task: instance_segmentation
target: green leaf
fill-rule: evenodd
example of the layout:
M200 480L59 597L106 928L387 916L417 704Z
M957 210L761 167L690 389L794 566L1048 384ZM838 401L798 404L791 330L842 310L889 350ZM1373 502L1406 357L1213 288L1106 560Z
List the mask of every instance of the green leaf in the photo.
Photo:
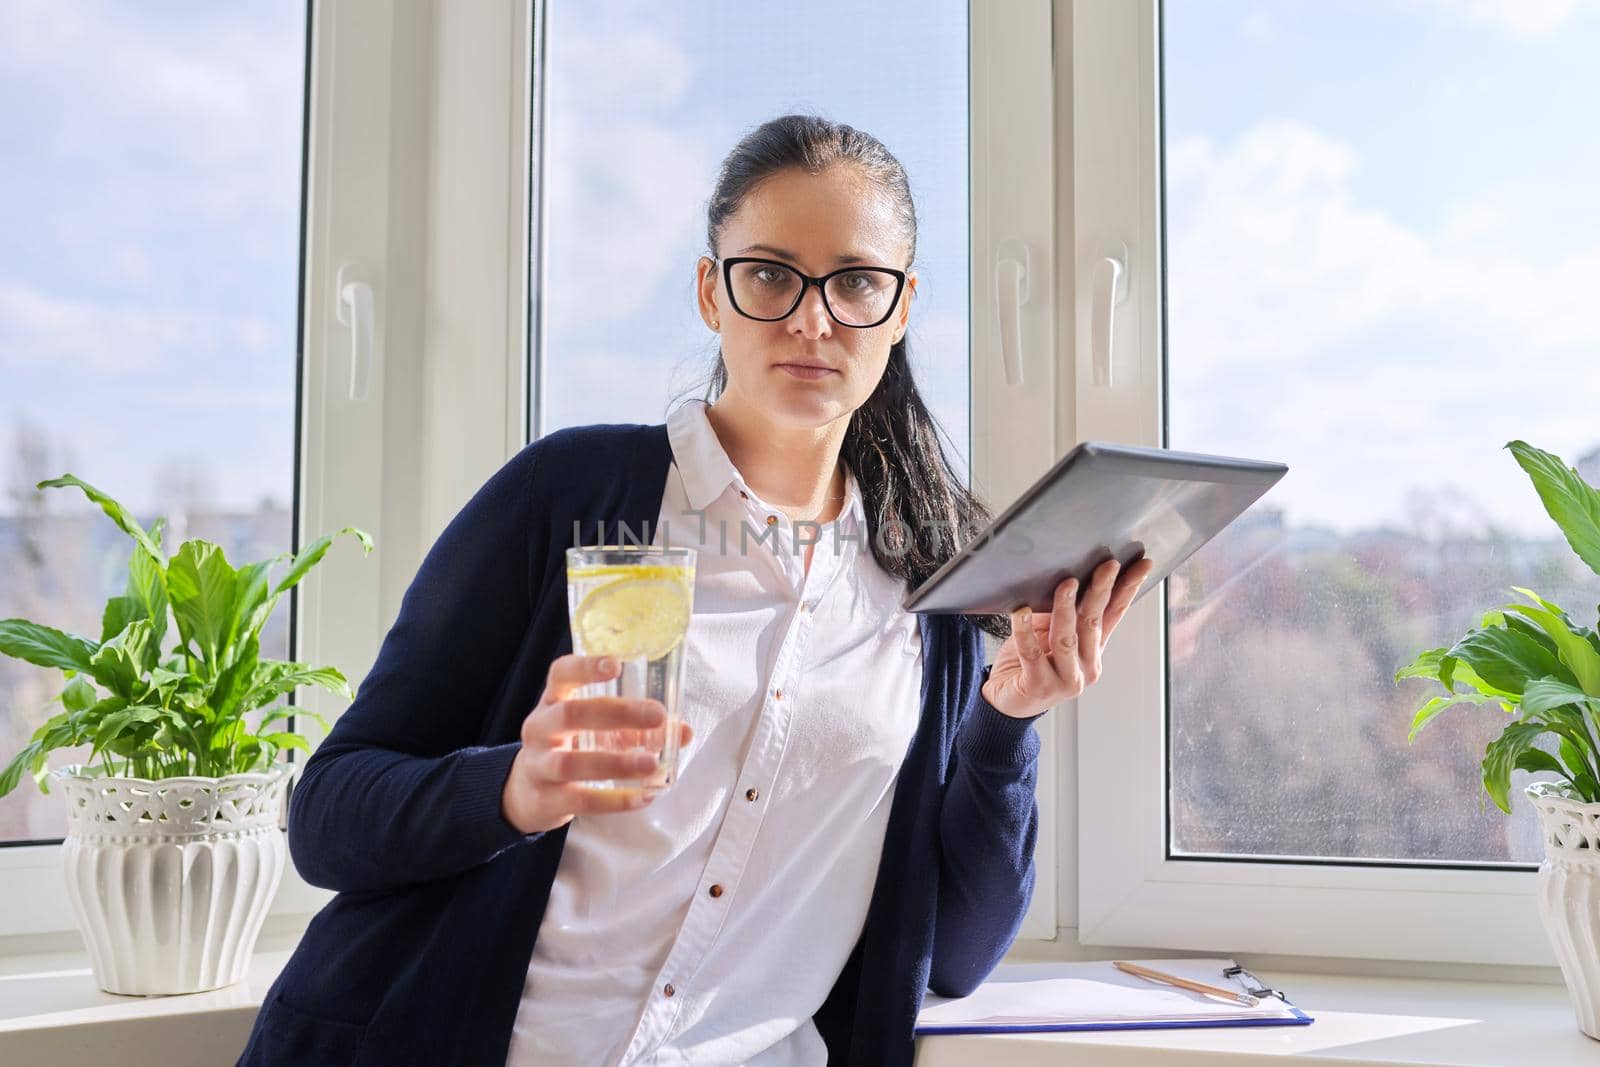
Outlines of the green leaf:
M1574 704L1591 707L1600 712L1600 700L1592 697L1576 686L1551 678L1543 678L1530 682L1522 697L1521 706L1525 715L1536 715L1561 706Z
M331 725L326 717L318 713L304 708L288 706L284 706L271 709L263 715L257 726L258 730L262 729L274 722L294 718L306 718L317 722L325 731L331 731Z
M1518 756L1515 765L1515 769L1536 773L1545 772L1553 772L1563 777L1567 777L1567 771L1555 757L1538 748L1529 748Z
M298 583L325 555L335 538L346 533L352 534L358 538L367 554L373 550L373 539L365 532L352 526L321 537L308 546L295 557L286 576L273 590L273 596L283 593Z
M1599 786L1584 754L1585 749L1566 736L1561 736L1558 747L1562 760L1569 769L1568 776L1573 786L1585 796L1594 796Z
M1455 681L1454 675L1460 664L1459 659L1448 654L1448 649L1445 654L1440 657L1437 675L1438 679L1447 692L1453 692Z
M309 742L298 733L280 732L262 736L258 739L263 743L271 744L281 748L296 748L308 752L312 751Z
M152 669L149 674L149 680L154 692L160 694L161 701L164 705L172 695L180 692L191 693L203 690L204 683L193 675L180 672L174 672L158 666Z
M100 685L132 702L142 699L150 687L144 676L147 648L151 635L151 627L148 620L140 619L129 624L123 631L100 647L91 659L89 672Z
M1586 483L1576 472L1557 457L1518 440L1506 444L1519 464L1529 475L1547 511L1557 524L1580 559L1600 575L1600 492Z
M1396 672L1394 679L1397 683L1406 678L1416 677L1437 680L1439 674L1440 660L1447 650L1443 648L1435 648L1421 651L1410 664L1402 667Z
M221 672L212 691L210 702L219 720L227 720L238 714L256 674L259 656L259 641L253 636L247 639L244 648L235 661Z
M1539 607L1568 621L1565 612L1558 606L1546 600L1538 594L1524 587L1512 586L1513 591L1520 593L1532 601Z
M214 672L221 668L220 654L224 646L232 610L237 572L227 562L220 546L202 540L189 540L182 545L167 567L167 589L180 634L185 643L192 642Z
M167 632L168 595L163 561L149 553L142 546L135 546L129 562L128 578L125 596L136 601L142 606L143 616L151 621L155 648L159 648ZM154 529L158 532L165 519L159 520Z
M162 708L148 705L134 705L104 716L94 728L93 736L96 747L106 748L115 744L126 728L133 724L154 723L160 721L166 714Z
M123 596L109 598L103 614L101 642L108 641L121 632L128 624L136 619L144 617L143 605L131 598Z
M250 638L256 636L276 601L275 597L269 602L269 587L268 572L271 567L289 556L285 553L271 559L251 563L239 568L235 581L235 594L226 630L225 649L241 649Z
M212 751L228 749L235 745L243 735L245 731L245 725L242 719L236 719L220 727L212 736L210 742L210 747Z
M70 681L60 695L61 702L70 712L84 712L92 708L99 698L98 693L93 684L86 677L78 676Z
M0 653L38 666L89 672L93 655L100 646L90 640L22 619L0 620Z
M34 741L25 746L0 773L0 797L7 795L19 784L22 774L27 770L34 759L45 751L40 742Z
M1600 653L1580 636L1572 631L1566 621L1556 614L1544 609L1509 604L1507 610L1514 611L1531 619L1547 634L1559 655L1560 661L1568 667L1582 690L1592 696L1600 697Z
M1543 724L1546 729L1561 738L1560 754L1569 766L1568 776L1573 786L1586 795L1592 794L1597 786L1592 761L1597 755L1594 741L1582 712L1567 705L1555 705L1535 714L1524 709L1524 716L1530 722Z
M1502 614L1500 625L1522 634L1539 644L1549 653L1559 659L1558 647L1549 634L1518 614L1513 614L1508 617ZM1516 612L1539 609L1529 609L1522 605L1507 605L1506 610Z
M1496 697L1473 693L1468 693L1434 697L1425 703L1416 713L1408 735L1408 742L1413 742L1422 729L1435 717L1447 708L1459 703L1483 704L1488 703L1500 703Z
M1507 726L1499 737L1487 745L1481 765L1484 787L1499 808L1508 814L1511 810L1508 797L1511 771L1532 747L1535 739L1548 730L1545 724L1533 722L1516 722Z
M1511 629L1488 628L1471 631L1451 648L1448 655L1466 663L1489 685L1512 694L1521 694L1530 678L1553 676L1576 681L1568 668L1540 643L1527 635Z
M303 664L293 663L277 663L269 661L272 669L267 672L264 679L259 673L256 684L245 698L244 705L247 710L258 707L278 696L287 694L303 685L315 685L348 699L353 699L353 695L342 673L333 668L305 669Z
M160 547L133 518L120 503L94 487L71 474L67 474L59 478L38 482L36 488L76 486L81 489L90 500L98 505L117 525L155 559L163 559Z

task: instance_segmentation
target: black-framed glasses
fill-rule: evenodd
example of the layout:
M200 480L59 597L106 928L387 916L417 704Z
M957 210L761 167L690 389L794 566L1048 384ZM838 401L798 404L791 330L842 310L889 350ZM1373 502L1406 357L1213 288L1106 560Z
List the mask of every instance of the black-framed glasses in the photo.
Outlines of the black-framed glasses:
M754 257L732 257L721 260L725 285L734 309L747 318L768 322L784 320L798 307L808 286L817 285L827 312L836 323L853 328L871 328L882 324L891 316L907 278L905 272L885 267L848 266L815 278L779 261Z

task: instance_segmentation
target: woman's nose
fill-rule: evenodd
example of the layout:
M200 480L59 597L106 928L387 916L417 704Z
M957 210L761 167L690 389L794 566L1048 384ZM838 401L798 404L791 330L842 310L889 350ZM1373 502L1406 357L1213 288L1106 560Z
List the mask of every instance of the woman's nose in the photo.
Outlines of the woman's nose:
M830 335L832 326L820 289L815 286L808 286L799 305L791 315L790 320L796 330L809 339L819 339Z

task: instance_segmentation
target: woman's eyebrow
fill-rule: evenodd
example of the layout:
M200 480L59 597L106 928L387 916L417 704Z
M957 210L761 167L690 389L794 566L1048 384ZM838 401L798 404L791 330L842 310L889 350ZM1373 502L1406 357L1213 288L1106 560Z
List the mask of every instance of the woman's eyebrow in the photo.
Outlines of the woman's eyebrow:
M750 245L737 254L742 255L758 252L765 253L798 264L799 260L793 253L775 247L762 244ZM835 263L840 265L871 262L873 258L854 253L850 253L837 256Z

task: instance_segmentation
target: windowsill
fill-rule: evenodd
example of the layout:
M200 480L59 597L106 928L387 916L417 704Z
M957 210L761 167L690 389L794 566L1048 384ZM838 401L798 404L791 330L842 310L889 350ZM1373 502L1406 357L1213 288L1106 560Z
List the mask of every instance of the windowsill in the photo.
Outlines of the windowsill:
M1600 1058L1600 1044L1579 1031L1565 987L1542 984L1333 975L1252 969L1317 1020L1310 1027L929 1037L918 1040L918 1067L954 1067L980 1061L992 1067L1028 1067L1088 1057L1063 1046L1093 1046L1093 1061L1108 1067L1226 1065L1248 1056L1295 1057L1299 1062L1337 1064L1414 1064L1499 1067L1509 1063L1539 1063L1543 1067L1592 1067ZM265 992L292 951L297 930L264 931L247 980L225 989L182 996L142 998L111 995L97 989L82 951L11 956L0 963L0 1043L7 1061L68 1065L113 1060L121 1067L181 1067L232 1062L242 1049ZM1060 966L1052 963L1004 963L996 974L1049 976Z
M1107 1067L1198 1067L1225 1067L1246 1057L1279 1056L1302 1063L1451 1065L1455 1067L1498 1067L1518 1063L1536 1063L1544 1067L1591 1067L1600 1061L1600 1043L1582 1034L1564 985L1318 974L1253 968L1251 973L1283 993L1315 1020L1310 1026L936 1037L919 1040L918 1067L954 1067L980 1061L992 1067L1026 1067L1067 1062L1090 1062ZM1062 971L1059 963L1002 963L995 976L1049 977Z

